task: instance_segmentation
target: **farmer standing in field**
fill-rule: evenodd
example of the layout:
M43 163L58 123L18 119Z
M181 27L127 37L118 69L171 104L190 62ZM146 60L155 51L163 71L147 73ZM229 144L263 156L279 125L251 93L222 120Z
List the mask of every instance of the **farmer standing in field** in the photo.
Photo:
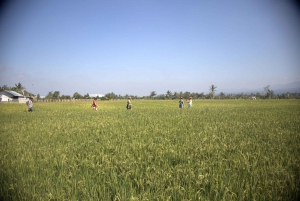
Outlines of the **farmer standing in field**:
M192 97L189 97L189 100L187 101L188 103L188 108L192 108Z
M127 106L126 105L127 110L132 110L131 97L128 97Z
M32 95L26 103L28 107L28 110L29 112L33 112L33 98Z
M98 98L94 98L92 105L93 110L97 110L98 106L96 101L97 99Z
M182 98L183 97L180 97L179 104L179 108L184 108L184 102Z

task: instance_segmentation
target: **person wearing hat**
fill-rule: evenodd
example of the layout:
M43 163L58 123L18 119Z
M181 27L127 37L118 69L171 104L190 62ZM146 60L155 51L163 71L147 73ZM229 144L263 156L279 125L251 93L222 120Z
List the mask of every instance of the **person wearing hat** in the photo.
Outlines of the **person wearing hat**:
M27 101L28 110L29 112L33 112L33 99L32 95L29 99L29 101Z
M184 108L184 102L182 97L180 97L179 104L179 108Z
M132 110L131 97L128 97L127 106L126 105L127 110Z

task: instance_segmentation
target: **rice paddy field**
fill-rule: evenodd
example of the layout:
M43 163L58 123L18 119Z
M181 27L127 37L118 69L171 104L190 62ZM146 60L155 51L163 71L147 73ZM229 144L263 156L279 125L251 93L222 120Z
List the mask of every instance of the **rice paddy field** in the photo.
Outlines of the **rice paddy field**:
M25 104L0 104L0 200L53 200L101 200L105 201L116 200L128 201L157 200L163 201L170 200L268 200L299 200L300 179L300 100L193 100L193 109L178 109L178 100L159 101L155 100L133 100L133 111L126 111L126 101L98 101L99 108L97 112L91 109L91 102L64 102L34 103L34 113L29 113Z

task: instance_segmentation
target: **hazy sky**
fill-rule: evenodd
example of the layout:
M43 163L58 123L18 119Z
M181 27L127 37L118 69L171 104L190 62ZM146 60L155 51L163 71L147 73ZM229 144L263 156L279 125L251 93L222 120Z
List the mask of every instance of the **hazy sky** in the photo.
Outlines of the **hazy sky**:
M83 95L87 93L99 93L104 94L112 92L116 94L146 96L152 91L162 95L168 90L174 91L208 93L209 86L213 84L217 86L217 93L238 90L263 88L267 85L274 85L300 81L300 18L299 7L291 1L277 0L252 0L248 1L230 0L197 0L193 1L171 0L86 0L32 0L24 1L18 0L1 4L0 13L0 85L13 86L20 81L31 93L45 95L51 91L60 91L61 95L73 95L76 91Z

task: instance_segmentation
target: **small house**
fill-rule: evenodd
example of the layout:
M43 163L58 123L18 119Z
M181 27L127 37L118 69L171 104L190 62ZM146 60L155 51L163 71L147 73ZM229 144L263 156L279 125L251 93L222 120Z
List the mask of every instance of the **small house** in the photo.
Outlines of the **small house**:
M0 92L0 102L10 102L23 103L27 103L25 102L29 99L25 97L25 96L14 91L5 90Z
M89 97L94 98L100 97L98 98L100 98L104 96L105 95L99 94L89 94Z

